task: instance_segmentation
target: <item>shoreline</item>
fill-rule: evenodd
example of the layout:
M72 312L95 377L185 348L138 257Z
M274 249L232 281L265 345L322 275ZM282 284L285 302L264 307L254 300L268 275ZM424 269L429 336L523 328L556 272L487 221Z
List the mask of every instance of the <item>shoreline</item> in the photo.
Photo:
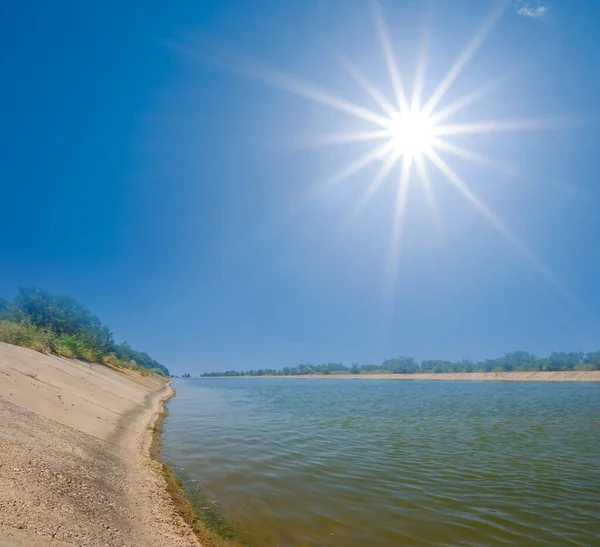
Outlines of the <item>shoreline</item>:
M220 536L214 521L199 508L198 500L187 496L181 478L160 456L162 426L168 412L167 401L176 394L171 382L156 376L39 353L33 350L0 343L0 451L0 546L66 547L73 546L223 547L240 545L233 538ZM293 376L263 376L257 378L273 378L365 380L435 380L583 382L600 382L600 371L557 371L550 372L447 373L433 374L345 374Z
M207 547L198 542L197 535L178 508L171 492L165 471L166 464L159 459L160 435L162 424L167 412L166 404L169 399L175 396L175 391L169 381L163 389L151 394L149 408L136 424L137 438L136 457L133 463L137 469L130 474L134 504L132 508L130 518L136 519L144 532L144 539L136 538L136 545L142 545L184 547Z
M238 547L238 543L221 537L210 529L204 522L201 517L202 512L197 509L191 499L186 495L185 488L175 469L161 458L160 451L162 444L162 431L165 420L168 414L167 402L177 394L170 381L170 393L161 400L158 414L150 429L152 433L149 454L151 459L160 466L160 473L163 478L167 492L169 493L173 508L190 528L202 547Z
M160 377L38 353L32 350L0 343L0 437L0 545L51 546L97 546L199 547L200 543L191 527L186 523L173 503L163 471L163 464L152 457L151 448L167 399L175 393L170 384Z
M413 380L450 381L501 381L524 382L600 382L600 370L592 371L523 371L501 372L443 373L386 374L331 374L327 375L317 374L277 376L273 375L253 376L218 376L194 377L194 379L221 379L225 378L244 379L259 379L263 378L276 379L324 379L333 380L337 379L344 380L400 380L409 381Z

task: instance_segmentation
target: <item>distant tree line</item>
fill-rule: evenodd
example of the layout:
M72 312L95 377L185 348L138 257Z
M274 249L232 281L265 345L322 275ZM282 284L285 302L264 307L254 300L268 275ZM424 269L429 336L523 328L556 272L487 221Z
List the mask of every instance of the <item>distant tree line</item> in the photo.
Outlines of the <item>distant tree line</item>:
M92 362L101 362L110 365L135 369L145 373L150 372L165 376L169 375L168 369L145 353L133 349L126 342L116 343L109 328L74 299L68 296L58 295L36 288L19 288L17 294L10 303L0 297L0 341L33 349L41 352L82 359Z
M550 371L589 370L600 370L600 351L590 352L554 352L544 358L525 351L514 351L495 359L487 359L483 361L472 361L465 359L460 361L438 360L428 360L417 362L414 358L400 356L385 360L380 364L362 364L354 363L349 366L338 363L328 363L320 365L301 364L293 367L284 367L280 369L262 369L243 371L231 371L204 373L202 377L273 376L289 376L319 374L327 375L344 374L397 374L467 372Z

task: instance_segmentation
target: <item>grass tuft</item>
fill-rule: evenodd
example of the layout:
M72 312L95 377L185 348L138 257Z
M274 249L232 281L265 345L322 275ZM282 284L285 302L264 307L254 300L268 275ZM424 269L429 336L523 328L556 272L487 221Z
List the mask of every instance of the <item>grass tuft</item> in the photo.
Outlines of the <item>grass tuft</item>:
M53 353L55 349L53 333L48 330L26 323L19 323L3 320L0 323L0 341L15 345L29 348L44 353Z

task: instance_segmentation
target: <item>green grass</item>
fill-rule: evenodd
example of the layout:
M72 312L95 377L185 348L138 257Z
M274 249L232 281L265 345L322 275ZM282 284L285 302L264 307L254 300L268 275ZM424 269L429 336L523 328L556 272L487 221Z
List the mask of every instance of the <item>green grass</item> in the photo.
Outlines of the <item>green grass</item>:
M155 373L164 376L164 372L157 368L150 368L142 366L131 360L119 359L115 353L104 354L99 350L89 345L86 340L75 335L65 335L57 336L52 330L39 327L27 322L20 322L5 320L0 320L0 342L6 343L31 349L46 354L52 354L73 359L79 359L94 363L101 363L120 368L126 368L140 372L144 377Z
M17 323L4 320L0 322L0 341L15 345L32 349L44 353L55 353L56 349L55 342L55 338L51 332L45 329L26 323Z

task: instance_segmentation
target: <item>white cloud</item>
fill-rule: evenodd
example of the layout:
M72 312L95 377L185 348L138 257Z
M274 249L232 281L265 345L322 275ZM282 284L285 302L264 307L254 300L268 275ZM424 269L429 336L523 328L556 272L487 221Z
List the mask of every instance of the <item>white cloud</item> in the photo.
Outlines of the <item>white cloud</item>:
M535 1L531 1L527 2L523 1L519 3L519 6L516 12L520 15L536 19L539 18L549 11L550 7L548 4L544 4L539 0Z

